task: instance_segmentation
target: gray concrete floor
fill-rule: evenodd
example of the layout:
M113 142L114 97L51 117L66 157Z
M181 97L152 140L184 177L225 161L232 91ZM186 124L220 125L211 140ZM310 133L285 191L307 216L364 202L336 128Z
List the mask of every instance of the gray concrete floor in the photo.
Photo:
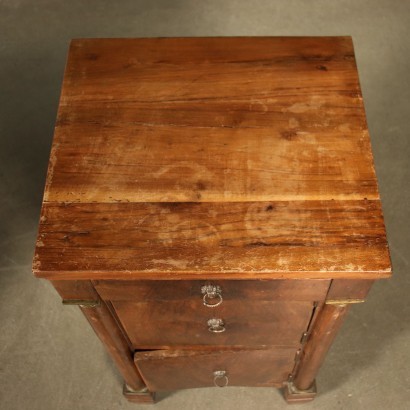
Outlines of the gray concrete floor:
M353 308L318 377L319 395L315 402L301 407L306 409L408 409L410 399L409 359L410 315L409 295L410 191L410 133L409 118L410 96L410 0L277 1L204 0L122 1L0 0L0 409L135 409L144 407L129 404L122 398L120 377L97 339L76 307L61 307L60 298L47 283L33 278L30 269L46 170L68 41L75 37L223 36L238 35L352 35L354 39L392 255L394 280L379 282L372 291L367 303ZM228 389L201 389L173 392L155 406L159 409L284 409L288 407L275 389L232 388Z

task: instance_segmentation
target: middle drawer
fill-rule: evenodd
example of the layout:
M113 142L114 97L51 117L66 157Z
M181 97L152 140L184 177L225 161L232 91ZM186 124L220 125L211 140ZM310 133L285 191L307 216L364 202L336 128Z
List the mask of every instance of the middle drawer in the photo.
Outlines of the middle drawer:
M276 345L297 346L303 333L307 329L313 308L313 302L282 302L262 301L257 303L249 301L227 301L217 308L211 311L204 307L200 301L181 301L134 302L128 301L118 301L112 302L114 309L132 344L135 349L142 349L163 348L189 345L238 346L259 346Z

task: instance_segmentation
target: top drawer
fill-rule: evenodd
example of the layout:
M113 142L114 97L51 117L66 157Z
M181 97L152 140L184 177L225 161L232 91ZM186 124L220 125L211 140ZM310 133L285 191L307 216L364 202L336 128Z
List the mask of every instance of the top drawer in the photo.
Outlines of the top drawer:
M101 280L93 281L96 290L104 300L117 301L125 300L138 302L161 301L196 301L200 298L204 299L203 287L209 285L219 287L222 299L226 301L231 300L264 301L321 301L325 299L331 280L295 280L236 280L206 281L200 280L178 281L155 281L143 280L139 281ZM219 296L211 300L207 296L204 301L209 301L209 304L218 303Z

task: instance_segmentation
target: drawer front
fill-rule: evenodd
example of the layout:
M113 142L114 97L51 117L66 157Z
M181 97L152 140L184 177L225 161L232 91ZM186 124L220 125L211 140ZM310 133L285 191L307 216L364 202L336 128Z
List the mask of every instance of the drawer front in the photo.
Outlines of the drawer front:
M303 332L307 329L314 307L312 302L289 302L281 301L277 302L267 301L227 300L216 308L211 309L206 307L199 301L172 301L140 302L116 301L112 302L115 311L132 344L135 349L163 348L188 345L235 346L258 346L277 345L298 346Z
M134 349L154 349L183 347L187 345L252 347L273 346L298 346L303 332L307 329L314 310L314 302L324 300L330 283L326 280L257 280L215 281L207 282L199 281L94 281L94 286L103 299L110 302Z
M161 350L145 352L137 352L133 358L147 386L150 391L166 391L190 388L220 386L218 387L232 386L281 387L293 369L296 350L289 348L276 348L274 349L215 350Z
M210 285L219 286L223 300L276 301L284 300L303 301L317 301L324 300L330 284L330 280L321 280L238 280L206 281L201 280L165 281L149 281L145 280L135 281L98 280L93 282L96 289L103 299L112 301L125 300L139 301L186 300L202 300L203 296L202 289L203 285Z

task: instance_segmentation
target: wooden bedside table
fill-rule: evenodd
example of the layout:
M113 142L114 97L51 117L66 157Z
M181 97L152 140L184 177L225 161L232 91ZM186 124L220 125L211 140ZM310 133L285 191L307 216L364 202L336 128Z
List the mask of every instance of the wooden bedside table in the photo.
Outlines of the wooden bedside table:
M72 41L67 62L49 166L33 268L36 277L49 279L66 304L78 304L112 357L125 380L124 395L133 402L153 402L154 392L206 386L260 386L283 387L288 402L311 400L316 393L314 379L351 303L363 302L374 280L392 275L386 237L351 37L297 38L254 38L83 39Z

